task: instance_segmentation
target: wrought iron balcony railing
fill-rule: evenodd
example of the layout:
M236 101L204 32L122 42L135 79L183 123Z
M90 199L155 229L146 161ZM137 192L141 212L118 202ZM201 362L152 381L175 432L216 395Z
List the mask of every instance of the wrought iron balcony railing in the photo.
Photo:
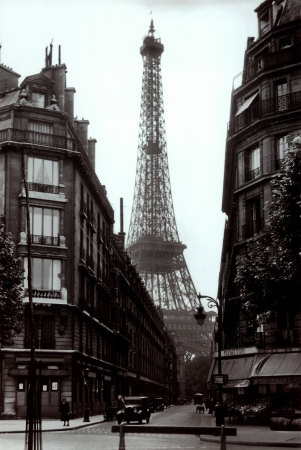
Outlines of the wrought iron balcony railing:
M247 176L247 180L250 181L260 176L260 167L256 168L248 172Z
M35 289L34 289L33 288L32 293L33 298L55 299L60 299L61 296L60 291L56 290ZM28 296L28 289L26 289L25 292L25 296Z
M3 142L9 141L27 143L44 146L48 146L57 148L61 148L71 150L76 150L76 145L74 140L65 136L62 136L26 130L20 130L11 128L0 130L0 143Z
M263 100L255 99L247 109L240 114L233 117L229 127L229 133L232 134L237 132L245 128L250 125L254 122L270 115L278 113L282 113L286 111L290 111L301 107L301 91L297 91L292 93L277 97Z
M59 236L51 236L35 235L31 235L31 242L34 244L46 245L55 246L59 246L60 244L60 240Z
M29 191L42 192L47 193L58 194L62 192L62 187L57 185L51 185L47 184L39 183L28 182L28 189Z

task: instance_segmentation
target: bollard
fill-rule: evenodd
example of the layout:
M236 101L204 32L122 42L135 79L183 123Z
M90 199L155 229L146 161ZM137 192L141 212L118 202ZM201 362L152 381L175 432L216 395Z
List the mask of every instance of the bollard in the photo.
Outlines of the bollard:
M120 437L119 446L119 450L125 450L125 434L123 429L123 425L120 425Z
M221 428L221 441L220 450L226 450L226 442L225 429L224 425L222 425Z

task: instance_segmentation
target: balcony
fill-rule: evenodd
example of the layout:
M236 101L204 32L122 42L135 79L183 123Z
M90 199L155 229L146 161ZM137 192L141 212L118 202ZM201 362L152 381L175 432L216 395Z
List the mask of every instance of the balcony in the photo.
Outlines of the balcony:
M230 123L229 128L229 135L233 134L249 126L256 121L261 119L268 118L268 116L279 113L283 114L283 112L289 112L301 107L301 91L296 92L277 97L264 100L257 99L251 103L249 107L240 114L233 117Z
M35 298L54 299L59 299L61 298L61 294L60 291L54 290L36 289L32 289L32 297ZM26 289L25 292L25 296L28 296L28 289Z
M56 135L37 132L26 130L21 130L9 128L0 131L0 143L5 142L13 142L28 143L37 145L42 146L48 146L57 148L61 148L71 150L76 150L76 146L74 140L65 136L60 136Z
M260 167L258 167L252 170L247 173L247 181L251 181L252 180L259 177L260 175Z
M35 235L31 235L31 242L34 244L44 245L53 246L59 246L60 244L60 237L58 236L51 236Z
M271 70L275 68L299 62L298 50L297 47L291 46L291 47L279 50L279 51L267 54L262 55L257 58L251 63L245 66L243 74L243 83L245 83L256 77L259 73L267 70Z

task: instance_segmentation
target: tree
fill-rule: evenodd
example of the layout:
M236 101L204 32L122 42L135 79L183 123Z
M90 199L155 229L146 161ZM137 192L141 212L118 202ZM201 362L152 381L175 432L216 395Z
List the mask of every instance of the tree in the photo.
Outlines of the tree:
M301 152L300 137L288 136L288 149L281 163L280 170L273 177L271 181L271 200L268 206L268 228L267 232L260 234L249 241L246 247L245 252L237 257L236 267L237 271L235 281L239 288L244 309L267 317L277 308L289 310L296 305L297 293L300 288L298 281L300 274L301 238Z
M197 356L190 361L185 364L185 368L186 388L187 397L193 397L194 394L198 392L206 394L207 390L207 379L211 364L211 358L208 354L208 356L199 355L201 356Z
M20 330L23 316L23 305L22 301L23 291L23 273L20 269L20 259L14 256L15 247L12 238L11 234L6 231L4 217L0 215L0 345L13 343L13 339L16 332Z

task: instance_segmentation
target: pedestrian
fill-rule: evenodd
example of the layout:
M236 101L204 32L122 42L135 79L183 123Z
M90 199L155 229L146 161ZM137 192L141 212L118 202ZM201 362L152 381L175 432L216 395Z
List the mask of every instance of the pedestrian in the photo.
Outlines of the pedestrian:
M66 398L63 398L61 403L61 407L60 411L61 413L61 421L64 421L63 426L69 426L70 414L70 409L69 404L66 400Z
M216 426L220 426L224 425L225 411L224 407L220 402L217 402L216 406L215 404L215 412L216 422Z

